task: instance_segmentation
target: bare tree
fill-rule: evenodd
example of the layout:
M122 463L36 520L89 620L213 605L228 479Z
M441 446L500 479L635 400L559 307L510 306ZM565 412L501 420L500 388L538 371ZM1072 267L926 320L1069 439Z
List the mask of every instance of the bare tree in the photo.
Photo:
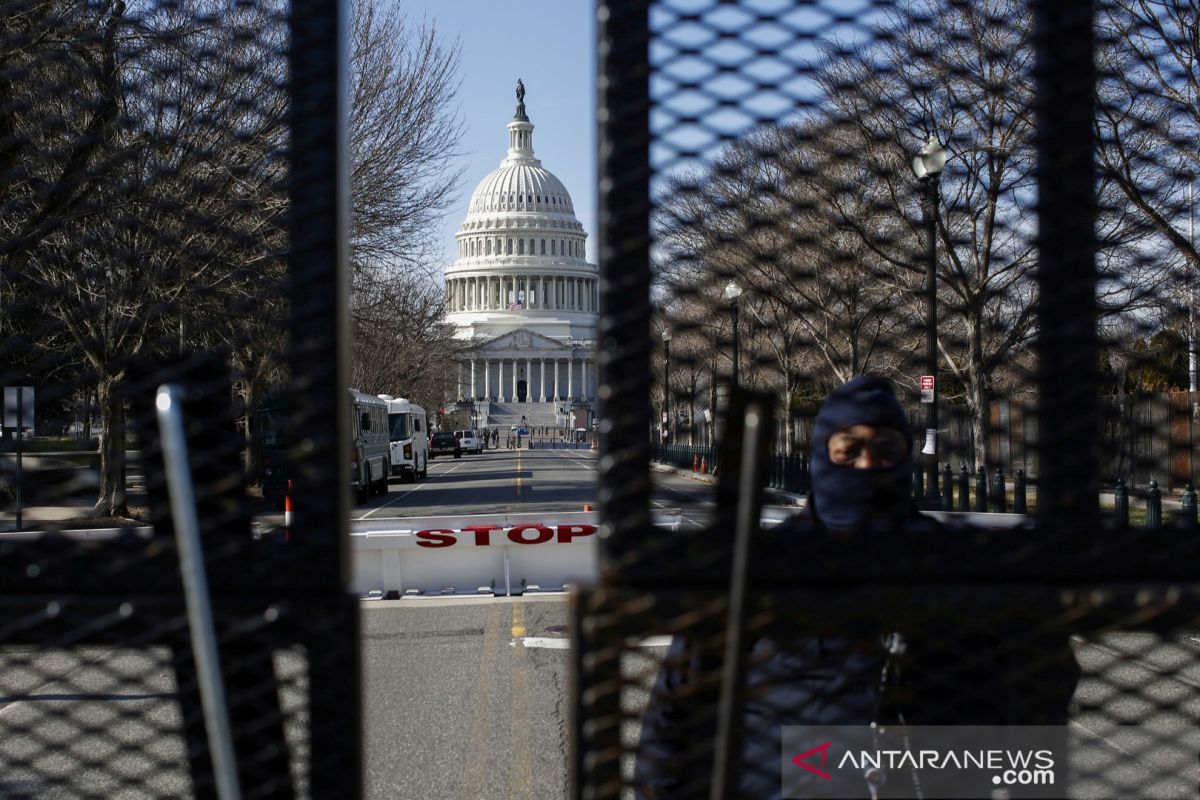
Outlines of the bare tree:
M21 91L45 94L39 101L50 116L22 115L28 137L92 135L94 154L85 166L90 186L58 224L29 240L10 276L26 287L39 315L26 321L61 335L43 341L45 347L66 343L92 369L104 428L101 446L101 484L96 509L101 514L125 514L125 404L122 390L133 357L181 352L189 344L237 341L245 318L263 314L262 298L279 292L280 217L286 207L278 188L283 112L279 54L283 53L282 26L269 10L198 1L146 9L139 17L114 4L99 24L103 37L83 39L79 59L96 60L119 113L101 135L73 129L78 103L88 104L87 75L52 76L52 83L22 82ZM49 152L49 174L62 174L59 155ZM33 197L39 187L27 177L21 188ZM66 190L59 176L43 194ZM57 61L49 54L40 55L50 65Z
M459 349L442 320L446 300L437 277L442 252L436 238L441 217L455 199L462 173L452 167L463 128L454 103L460 57L456 42L445 46L432 24L415 24L394 7L371 0L358 0L352 5L350 154L351 160L352 342L352 381L356 387L373 392L400 393L429 405L450 394L453 358Z
M1120 213L1144 234L1121 241L1109 284L1122 295L1139 298L1124 329L1132 335L1113 340L1113 347L1126 347L1167 327L1185 331L1191 358L1188 378L1195 380L1195 282L1200 260L1195 233L1195 188L1200 162L1195 143L1200 133L1200 2L1189 0L1111 0L1102 4L1099 19L1097 118L1102 206L1110 217ZM1123 364L1133 355L1127 352L1120 359Z

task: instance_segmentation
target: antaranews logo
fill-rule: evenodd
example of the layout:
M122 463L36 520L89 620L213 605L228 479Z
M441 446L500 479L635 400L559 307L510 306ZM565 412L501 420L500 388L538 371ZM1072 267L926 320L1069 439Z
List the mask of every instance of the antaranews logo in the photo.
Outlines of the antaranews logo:
M869 788L888 785L890 796L904 797L907 787L915 796L933 800L940 798L990 798L997 787L1036 787L1038 797L1066 797L1065 728L1056 726L921 726L917 727L819 726L784 726L782 769L783 798L813 797L814 791L827 798L864 797Z
M826 780L832 780L832 776L828 773L808 763L806 760L818 753L820 754L820 762L823 767L827 761L828 751L833 742L828 741L796 756L792 759L792 763Z

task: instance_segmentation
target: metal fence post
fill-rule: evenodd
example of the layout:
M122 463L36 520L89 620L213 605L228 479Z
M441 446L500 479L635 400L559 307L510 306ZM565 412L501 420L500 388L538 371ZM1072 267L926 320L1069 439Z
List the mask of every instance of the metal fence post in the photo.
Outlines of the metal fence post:
M987 512L988 493L987 478L985 467L979 466L976 473L975 500L975 512Z
M953 475L950 463L946 463L943 470L942 479L942 489L943 495L942 508L947 511L953 511Z
M1197 496L1192 483L1189 482L1182 497L1181 518L1181 523L1184 528L1189 529L1195 529L1197 526Z
M1026 477L1023 469L1018 469L1014 483L1014 513L1023 514L1027 513L1027 498L1026 496L1027 488Z
M966 512L970 511L969 488L970 483L967 465L964 462L961 466L959 477L959 512Z
M991 492L992 504L992 511L995 513L1006 513L1007 507L1007 495L1005 478L1002 467L997 467L992 480L992 488Z
M1159 529L1162 524L1162 504L1161 493L1158 482L1154 479L1151 479L1148 484L1149 488L1147 493L1146 506L1147 517L1145 526L1149 529Z
M1117 478L1114 497L1114 516L1115 524L1118 529L1123 529L1129 526L1130 515L1128 491L1125 482L1123 478Z

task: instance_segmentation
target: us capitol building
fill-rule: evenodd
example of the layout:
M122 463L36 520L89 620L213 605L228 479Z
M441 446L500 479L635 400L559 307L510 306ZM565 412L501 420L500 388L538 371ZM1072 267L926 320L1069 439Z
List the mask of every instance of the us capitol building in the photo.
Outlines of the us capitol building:
M445 271L449 309L446 319L465 346L458 365L458 395L461 407L473 403L478 427L507 427L524 421L530 426L587 427L596 391L595 351L598 317L598 269L585 259L586 232L574 213L571 197L562 183L534 157L532 137L534 127L526 113L523 84L518 80L516 113L507 126L509 143L506 159L474 189L466 216L456 236L458 257Z

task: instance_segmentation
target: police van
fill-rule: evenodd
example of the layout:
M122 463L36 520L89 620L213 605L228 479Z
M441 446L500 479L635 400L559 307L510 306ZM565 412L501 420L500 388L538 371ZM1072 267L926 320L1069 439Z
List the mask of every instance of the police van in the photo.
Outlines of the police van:
M378 395L387 405L390 451L390 474L412 483L428 475L428 429L427 416L424 409L404 398L398 398L388 395Z

